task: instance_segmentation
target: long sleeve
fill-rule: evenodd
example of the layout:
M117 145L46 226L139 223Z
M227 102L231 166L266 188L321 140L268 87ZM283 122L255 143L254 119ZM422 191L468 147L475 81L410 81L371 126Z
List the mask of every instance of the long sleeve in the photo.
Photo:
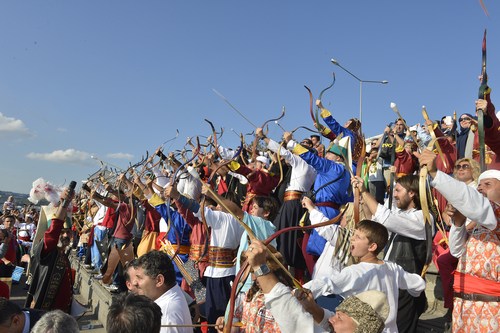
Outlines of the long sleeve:
M495 229L497 225L497 220L491 204L488 199L476 190L468 185L453 178L440 171L438 171L436 176L430 184L443 195L448 201L451 204L466 217L491 230Z
M338 138L341 134L343 137L348 136L350 137L351 151L355 152L354 151L356 145L356 141L357 139L355 134L350 130L340 125L327 109L322 109L321 114L321 115L323 119L327 125L335 135Z
M461 227L457 227L453 224L451 225L449 236L449 244L450 254L456 258L459 258L465 253L466 249L465 245L468 238L468 234L466 229L465 224Z
M59 241L59 237L63 228L64 222L64 221L57 219L52 219L50 225L49 229L45 232L44 237L44 244L42 252L42 256L56 249L57 245Z
M337 231L340 226L333 224L332 225L321 227L315 229L319 235L326 239L332 246L335 246L337 239L336 235L338 235ZM315 209L310 212L310 220L313 225L320 223L325 222L329 220L320 210Z
M425 223L422 211L413 209L406 211L402 211L398 209L396 211L392 211L386 207L380 204L378 204L376 212L373 216L373 220L382 224L390 231L404 236L419 240L423 240L426 239L425 230Z
M291 293L291 289L280 283L277 283L269 293L265 295L265 302L266 306L271 312L275 320L278 324L282 332L289 332L312 333L314 332L314 319L309 313L305 311L300 303Z
M308 164L300 157L294 154L288 150L282 147L276 142L272 140L269 140L268 147L271 151L276 152L279 150L280 154L284 159L292 168L290 182L287 186L286 190L292 190L296 191L307 192L312 186L315 180L316 176L316 172L313 167Z
M397 268L399 289L407 290L410 295L414 297L418 297L425 289L426 283L420 275L411 273L405 271L402 267L398 266Z

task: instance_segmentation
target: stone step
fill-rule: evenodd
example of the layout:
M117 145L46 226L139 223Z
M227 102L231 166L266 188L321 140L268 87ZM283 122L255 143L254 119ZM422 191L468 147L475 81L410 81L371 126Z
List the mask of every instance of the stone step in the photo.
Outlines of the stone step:
M419 320L417 331L418 333L433 332L444 332L445 328L444 327L446 322L444 317L447 311L444 307L443 294L441 282L437 269L434 264L431 264L426 274L426 290L425 290L428 303L428 307L425 313L422 314Z
M79 321L82 325L80 330L88 332L105 333L106 331L106 320L109 307L112 301L112 294L106 289L104 287L100 280L96 280L90 270L84 268L83 263L74 257L70 257L72 268L75 269L76 273L74 289L74 297L79 303L87 309L86 315Z

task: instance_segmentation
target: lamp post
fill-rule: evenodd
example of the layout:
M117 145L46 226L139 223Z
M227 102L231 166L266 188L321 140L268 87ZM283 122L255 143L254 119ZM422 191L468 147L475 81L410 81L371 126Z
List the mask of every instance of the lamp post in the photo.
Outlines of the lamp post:
M341 65L337 60L331 58L331 62L335 65L339 67L353 77L358 81L360 85L359 94L359 117L360 123L362 120L362 89L363 83L371 83L386 84L389 82L386 80L381 81L373 80L363 80L361 79L357 76Z

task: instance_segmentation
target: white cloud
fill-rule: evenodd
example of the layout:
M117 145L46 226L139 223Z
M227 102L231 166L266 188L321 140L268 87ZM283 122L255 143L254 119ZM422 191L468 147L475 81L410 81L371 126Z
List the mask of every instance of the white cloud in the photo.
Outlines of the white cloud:
M107 154L107 157L116 159L120 159L131 160L133 157L133 155L128 153L123 153L119 152L117 153L111 153Z
M63 133L64 133L69 131L65 128L57 128L56 131Z
M31 135L31 134L28 129L25 125L22 120L10 117L4 116L1 112L0 114L0 134L13 134L27 136Z
M91 156L89 153L80 151L73 149L68 149L64 150L56 150L50 153L36 153L32 152L26 155L29 159L49 161L52 162L62 163L85 164L91 164Z

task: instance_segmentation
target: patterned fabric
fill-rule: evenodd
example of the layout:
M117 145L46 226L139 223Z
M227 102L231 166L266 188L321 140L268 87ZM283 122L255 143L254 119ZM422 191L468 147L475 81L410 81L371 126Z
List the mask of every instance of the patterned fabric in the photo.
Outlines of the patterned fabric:
M500 206L492 203L497 219L497 228L493 231L489 230L481 226L477 227L467 241L467 249L465 254L461 257L457 267L457 272L461 274L468 274L472 276L497 282L500 282ZM464 300L456 297L454 300L452 328L454 332L498 332L500 329L500 306L499 302L485 302ZM460 292L460 291L467 292L467 286L461 285L461 279L455 276L454 290Z
M228 267L232 267L235 265L233 261L237 254L237 250L231 249L222 248L213 246L209 246L209 265L215 267L222 267L220 268Z
M200 260L204 250L204 244L191 244L189 255L190 259L194 261L198 261ZM207 261L206 255L203 259L203 261Z
M265 303L264 294L259 290L250 302L245 301L246 294L241 292L238 306L235 310L235 316L236 322L239 318L244 326L244 328L239 332L246 333L255 333L259 332L266 333L281 333L280 329L269 309L265 308Z

